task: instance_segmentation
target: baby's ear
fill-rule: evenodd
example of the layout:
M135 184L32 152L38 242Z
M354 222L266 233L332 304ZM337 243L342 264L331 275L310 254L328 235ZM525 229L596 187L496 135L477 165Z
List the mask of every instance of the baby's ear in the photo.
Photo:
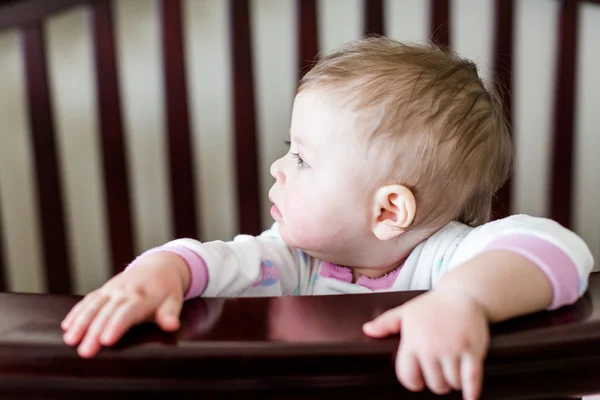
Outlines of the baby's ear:
M388 240L398 236L407 230L411 225L414 219L416 210L416 200L411 190L405 186L396 184L380 187L376 192L373 201L373 232L378 239L383 240Z

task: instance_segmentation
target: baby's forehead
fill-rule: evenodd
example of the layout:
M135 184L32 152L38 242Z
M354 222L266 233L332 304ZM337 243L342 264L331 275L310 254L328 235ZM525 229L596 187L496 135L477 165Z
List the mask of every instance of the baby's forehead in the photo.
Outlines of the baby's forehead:
M320 131L326 129L332 132L343 131L352 125L358 115L356 111L347 105L347 102L343 99L328 92L311 90L299 93L295 99L292 114L291 128L292 132L297 131L303 132L305 128L316 129Z

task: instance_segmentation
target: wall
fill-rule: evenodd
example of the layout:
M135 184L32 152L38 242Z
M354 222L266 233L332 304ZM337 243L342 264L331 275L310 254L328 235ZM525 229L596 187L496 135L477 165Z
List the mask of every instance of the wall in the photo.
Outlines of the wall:
M104 207L92 51L87 10L80 8L52 17L45 25L51 89L61 171L66 202L76 291L83 294L99 285L109 277L107 230ZM171 239L168 185L165 154L162 68L157 7L153 0L115 0L115 14L118 66L122 97L137 253ZM185 40L191 117L202 240L231 239L236 232L231 112L229 36L225 0L185 0L184 4ZM514 126L517 154L513 211L545 216L548 211L548 169L559 0L515 0L514 105ZM35 202L35 191L19 35L15 32L1 32L0 37L0 209L10 290L38 292L43 290L41 246ZM284 141L287 135L297 74L295 0L251 0L251 12L263 203L264 227L270 226L267 193L272 181L268 171L271 162L285 152ZM582 5L580 21L576 133L575 230L583 236L600 260L600 161L596 155L600 148L600 57L594 44L600 37L600 6ZM451 42L456 50L478 62L484 77L490 77L493 19L493 0L452 0ZM319 0L320 49L325 52L361 35L362 0ZM390 38L419 41L428 39L428 2L421 0L386 0L385 21Z

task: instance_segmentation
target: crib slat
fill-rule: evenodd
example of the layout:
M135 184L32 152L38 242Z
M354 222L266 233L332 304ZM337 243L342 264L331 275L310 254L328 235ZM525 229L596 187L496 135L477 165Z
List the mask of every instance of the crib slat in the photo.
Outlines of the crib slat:
M1 215L0 216L0 292L7 291L7 280L5 262L6 264L4 249L5 244L3 234L3 227ZM0 209L2 209L1 202L0 203ZM1 201L1 195L0 198Z
M317 9L316 0L296 0L298 20L298 42L299 79L312 67L317 58L319 50L317 16Z
M134 253L132 220L126 161L126 155L122 124L121 108L115 58L115 51L112 9L110 0L98 0L93 6L93 40L95 59L97 90L102 148L104 180L113 273L119 273L127 263L131 261Z
M495 62L494 69L494 85L500 93L502 102L505 108L505 114L510 127L512 124L512 56L513 52L514 14L514 0L495 0L495 35L494 58ZM504 218L510 214L511 204L512 181L510 178L507 183L498 191L494 207L494 218Z
M450 47L450 42L449 28L450 20L450 9L449 0L430 0L431 7L430 32L431 41L443 47Z
M172 212L174 225L174 232L177 237L198 238L197 225L197 218L194 183L194 167L192 157L192 146L190 132L183 40L181 5L181 0L162 0L161 5L163 56L165 93L166 97L166 112L168 132L169 156Z
M561 1L560 19L558 33L558 51L556 75L555 95L553 115L554 120L553 133L552 165L551 169L552 185L550 203L550 217L568 228L571 224L571 220L573 164L575 100L575 94L577 47L577 29L579 0Z
M247 0L230 0L229 4L231 39L231 47L233 75L235 134L235 148L238 212L239 226L240 233L255 235L259 233L261 228L258 163L254 99L254 91L250 31L249 5Z
M371 34L375 34L384 35L383 3L383 0L364 0L364 32L366 35Z
M29 114L29 119L34 155L38 197L38 210L40 217L47 290L51 293L60 294L71 293L70 259L68 250L61 179L59 174L54 127L47 72L43 29L41 23L31 23L23 29L23 46L26 75L26 85Z

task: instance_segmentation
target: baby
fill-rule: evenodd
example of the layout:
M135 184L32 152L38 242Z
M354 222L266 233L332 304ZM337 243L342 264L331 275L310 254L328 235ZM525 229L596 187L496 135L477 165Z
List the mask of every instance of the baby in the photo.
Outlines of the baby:
M114 345L130 327L152 318L165 331L177 331L183 301L195 297L271 296L377 292L434 289L364 325L364 333L374 338L402 332L396 367L399 382L412 391L428 388L438 394L461 389L465 399L475 400L481 393L484 360L489 342L488 324L545 309L553 309L573 303L585 292L594 259L581 238L551 220L520 215L490 222L493 195L507 179L512 165L512 146L501 103L496 96L485 89L473 63L433 46L407 45L383 38L368 38L349 43L318 62L300 82L294 103L290 132L290 152L272 164L271 173L276 180L269 194L274 227L256 237L240 235L231 242L203 242L181 238L141 254L127 269L81 300L62 321L65 343L77 347L81 357L92 357L104 346Z

